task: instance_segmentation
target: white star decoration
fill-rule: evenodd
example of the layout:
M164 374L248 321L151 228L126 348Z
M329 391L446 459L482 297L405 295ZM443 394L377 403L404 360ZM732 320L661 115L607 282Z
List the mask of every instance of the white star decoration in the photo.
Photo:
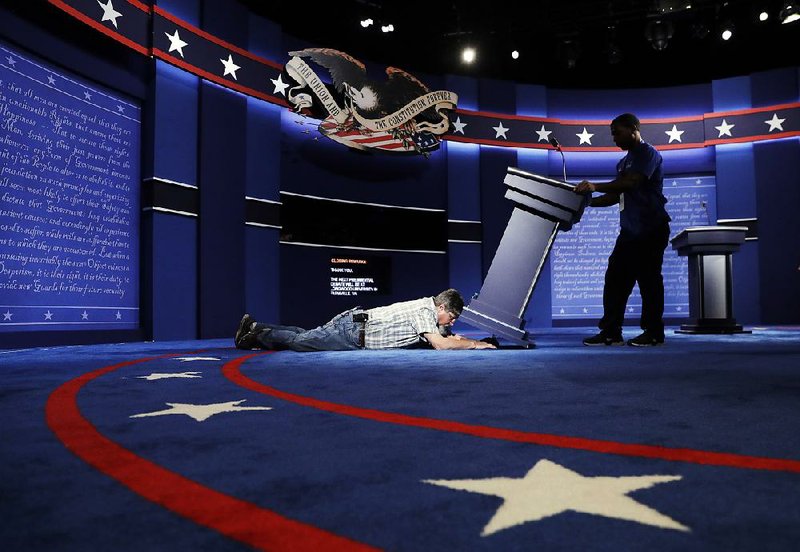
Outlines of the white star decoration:
M116 107L119 113L123 113L124 111L124 107L121 105L117 105Z
M464 129L467 125L467 123L462 123L460 120L460 116L453 122L453 126L455 127L454 133L459 133L459 132L463 135L465 134Z
M548 460L540 460L523 478L498 477L483 479L451 480L424 480L423 482L452 489L499 497L504 501L484 528L481 535L488 536L505 529L529 522L537 521L569 511L625 520L666 529L671 529L688 532L689 528L628 496L631 492L652 487L656 484L679 480L682 476L657 475L621 477L587 477Z
M273 94L280 94L285 96L285 89L289 87L289 84L282 82L282 75L279 74L277 79L270 79L274 86Z
M178 378L202 378L201 373L199 372L183 372L179 373L152 373L146 376L137 376L137 379L144 379L150 381L163 379Z
M669 137L669 143L672 143L673 141L682 142L681 135L686 131L679 131L674 124L671 130L665 132Z
M48 320L52 320L53 314L48 310L44 315L46 321Z
M580 139L579 145L584 144L592 145L591 142L591 138L595 135L591 133L588 133L586 128L584 127L582 133L579 133L575 135Z
M542 125L540 130L535 131L538 136L538 138L537 142L543 141L548 143L549 139L549 135L553 132L545 130L545 126L543 125Z
M223 76L232 75L234 80L238 80L235 72L241 68L233 62L231 53L229 55L227 60L220 59L224 66L224 71Z
M182 403L166 403L170 408L164 410L133 415L129 418L136 418L169 415L186 415L199 422L204 421L216 414L222 413L255 410L271 410L271 407L245 407L237 406L241 403L246 401L242 400L204 405L198 405Z
M11 313L8 309L5 314L4 312L3 315L3 320L5 321L9 321L12 319L13 313Z
M83 93L86 100L90 100L92 99L91 95L88 91L84 91L84 93Z
M101 22L107 21L111 21L115 28L119 28L116 19L123 15L119 12L115 11L111 0L108 0L107 4L104 4L98 0L98 4L100 5L103 10L103 16Z
M494 131L495 129L496 134L495 138L499 138L501 137L505 139L507 139L506 132L511 129L503 127L502 120L497 127L492 127Z
M84 320L88 320L88 316L89 316L87 311L85 309L81 315L81 319Z
M202 361L219 361L221 358L213 357L203 357L198 356L194 357L176 357L171 360L176 360L181 362Z
M115 315L116 320L121 320L122 318L122 316L120 312L118 310Z
M783 118L778 118L776 113L774 113L772 119L764 121L764 123L769 125L768 131L771 132L774 130L778 130L783 131L782 123L787 119Z
M179 37L178 29L174 30L174 35L170 35L169 33L164 32L170 42L168 53L175 51L179 53L182 58L184 58L183 47L189 45Z
M724 118L720 126L713 127L719 131L719 137L726 135L732 137L731 130L736 124L728 124Z
M48 83L51 85L55 85L55 80L53 76L52 75L48 75Z

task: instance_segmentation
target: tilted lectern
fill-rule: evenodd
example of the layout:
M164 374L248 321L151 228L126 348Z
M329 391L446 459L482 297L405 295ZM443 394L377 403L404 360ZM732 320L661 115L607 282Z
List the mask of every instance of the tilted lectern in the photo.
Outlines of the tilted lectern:
M523 316L558 231L566 231L579 221L590 196L574 193L572 184L509 167L504 182L507 188L505 197L514 203L514 209L481 289L462 313L459 320L527 347L533 347L534 343L525 329Z
M737 251L745 240L747 228L730 226L687 227L671 240L672 246L680 256L688 256L690 319L689 324L683 324L677 333L716 334L750 333L737 324L733 315L732 300L732 272L731 255Z

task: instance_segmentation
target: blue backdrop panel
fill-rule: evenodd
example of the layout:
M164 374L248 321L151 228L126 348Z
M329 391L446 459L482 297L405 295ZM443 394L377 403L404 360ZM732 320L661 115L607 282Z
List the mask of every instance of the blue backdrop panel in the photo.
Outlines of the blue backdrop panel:
M554 320L598 320L603 314L602 300L604 277L608 258L614 246L619 230L619 209L615 206L604 208L590 208L586 210L580 222L569 232L558 234L552 252L552 316ZM716 213L714 177L703 176L666 179L664 185L664 193L668 200L667 208L672 220L670 224L672 237L685 228L691 226L707 225L709 220L714 221ZM688 317L688 270L686 259L678 256L677 252L668 247L665 253L662 273L664 278L665 296L665 319ZM627 316L632 319L641 315L641 297L636 286L628 304Z
M486 146L480 146L481 214L483 233L482 266L482 273L485 278L509 221L513 208L513 203L504 197L506 187L503 182L509 166L517 166L518 161L515 149Z
M199 185L200 209L199 228L199 306L201 338L222 337L230 334L231 322L239 318L245 307L245 285L243 268L245 260L244 234L245 208L245 145L247 104L244 96L203 81L201 88L200 180Z
M447 216L449 220L481 221L480 190L480 171L479 146L474 144L464 144L456 142L447 142L446 147L448 174L448 207ZM449 273L450 286L460 290L466 300L480 290L482 280L481 263L482 243L457 243L449 242L448 247Z
M279 229L246 226L245 235L246 310L258 319L275 321L279 320L280 295L276 291L280 289Z
M197 270L197 220L192 217L149 211L143 217L143 245L144 269L143 296L148 303L143 304L144 317L152 320L152 339L160 341L186 339L196 339L198 335L197 320L198 313L197 302L198 287Z
M140 108L123 97L47 65L15 49L0 45L0 79L2 83L0 119L0 196L0 303L3 311L0 332L56 330L135 329L139 327L139 204Z

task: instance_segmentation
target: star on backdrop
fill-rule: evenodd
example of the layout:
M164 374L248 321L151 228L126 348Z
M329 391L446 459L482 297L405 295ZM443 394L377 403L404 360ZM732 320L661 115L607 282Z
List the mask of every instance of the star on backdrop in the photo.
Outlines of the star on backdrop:
M728 124L724 118L720 126L713 127L718 130L720 139L724 134L732 138L731 129L737 125L733 124Z
M628 496L631 492L652 487L657 484L680 480L682 476L660 475L609 477L587 477L544 458L538 462L521 478L497 477L482 479L448 480L423 480L423 482L447 488L503 498L503 502L482 531L481 536L489 536L499 531L529 522L537 521L569 511L624 520L666 529L688 532L689 528Z
M9 65L13 67L15 66L16 62L11 56L8 56L6 59Z
M92 98L91 94L87 91L84 91L84 98L87 100L91 100Z
M503 126L502 121L501 121L497 127L492 127L494 131L495 129L496 134L495 138L499 138L501 137L505 139L507 139L506 132L510 129Z
M48 75L47 80L48 78L48 83L51 85L55 85L55 80L53 76L52 75Z
M183 47L188 46L188 43L182 40L179 35L178 29L175 29L173 36L165 32L165 34L170 41L169 52L177 51L183 59L184 58Z
M235 64L232 59L232 55L230 53L227 60L220 59L224 66L224 71L223 76L231 75L234 80L238 80L236 75L236 71L240 69L241 67Z
M53 314L48 310L48 311L44 313L44 318L47 322L47 320L52 320Z
M146 376L137 376L137 379L144 379L150 381L163 379L178 378L202 378L201 372L182 372L180 373L152 373Z
M116 107L119 113L123 113L124 111L124 107L121 105L117 105Z
M81 319L84 320L88 320L88 318L89 316L87 311L85 309L82 314L81 312Z
M13 313L11 313L8 309L5 314L4 312L3 315L3 320L5 321L9 321L12 319Z
M285 96L285 89L289 87L289 84L283 82L280 73L277 79L270 79L274 86L273 94L280 94Z
M215 403L204 405L198 405L182 403L166 403L170 408L164 410L133 415L129 418L137 418L170 415L187 415L200 423L217 414L223 413L258 410L272 410L272 407L247 407L237 406L241 403L245 402L245 399L241 400L222 403Z
M120 320L122 319L122 315L118 310L115 315L116 320Z
M669 143L672 143L673 141L682 142L681 135L686 131L679 131L675 125L673 125L672 129L664 132L669 136Z
M467 123L461 123L460 116L453 122L453 126L455 127L454 133L458 133L459 131L463 136L464 134L464 129L467 125Z
M586 127L584 127L582 133L577 133L576 135L580 140L579 145L584 144L592 145L591 142L591 138L595 135L591 133L588 133Z
M544 125L542 125L540 130L535 131L538 136L538 138L537 142L542 141L547 142L549 141L549 137L552 132L553 131L548 131L546 130Z
M121 13L116 11L113 6L112 1L110 0L104 5L101 1L97 0L99 5L103 10L103 16L100 22L111 21L115 28L119 28L116 19L123 16Z
M771 132L774 130L778 130L783 131L782 123L787 119L783 118L778 118L776 113L774 113L772 118L763 122L769 125L768 131Z

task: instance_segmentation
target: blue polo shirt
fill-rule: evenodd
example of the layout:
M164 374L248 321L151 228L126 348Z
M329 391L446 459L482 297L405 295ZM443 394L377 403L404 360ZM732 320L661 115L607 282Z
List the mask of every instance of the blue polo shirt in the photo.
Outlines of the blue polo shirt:
M620 236L624 239L635 239L643 236L671 220L665 208L667 200L663 194L663 175L662 158L659 152L651 145L643 141L627 152L626 156L617 164L617 176L629 172L636 172L645 176L647 180L632 190L621 194L620 211Z

